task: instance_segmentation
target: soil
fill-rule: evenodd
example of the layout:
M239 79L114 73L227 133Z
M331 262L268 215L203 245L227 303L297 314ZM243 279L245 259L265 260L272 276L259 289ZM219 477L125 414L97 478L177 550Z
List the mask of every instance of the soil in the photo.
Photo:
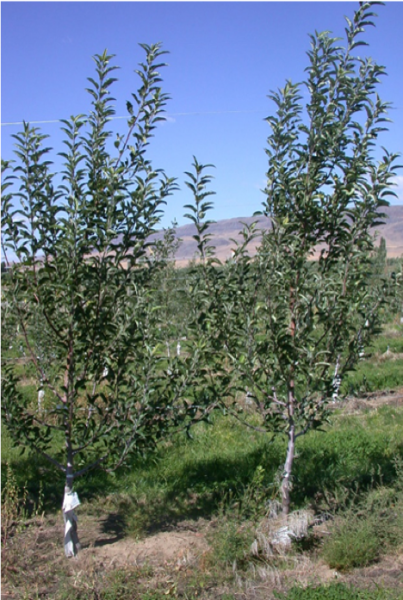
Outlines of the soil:
M368 393L366 396L358 398L354 397L349 397L339 403L333 405L335 409L341 409L343 415L349 415L358 414L366 410L377 410L383 406L392 406L399 407L403 405L403 388L400 387L395 390L390 390L379 392Z
M121 537L114 532L106 533L110 528L111 515L102 519L98 518L91 523L87 521L85 533L81 537L82 549L79 556L85 558L90 557L95 560L106 569L122 567L149 565L156 567L170 563L177 565L192 563L208 550L208 545L200 526L195 523L191 524L186 522L177 524L173 531L163 531L139 540L128 537Z

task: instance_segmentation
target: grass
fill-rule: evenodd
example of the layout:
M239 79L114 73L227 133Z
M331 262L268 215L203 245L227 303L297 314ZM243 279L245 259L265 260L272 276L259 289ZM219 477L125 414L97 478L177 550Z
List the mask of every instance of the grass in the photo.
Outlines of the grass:
M350 373L342 385L342 393L357 396L372 392L379 390L392 390L403 385L403 358L396 359L392 356L389 360L384 360L380 361L375 359L358 364L356 370Z
M403 548L403 457L396 457L395 462L396 475L390 486L376 485L365 494L358 496L358 502L349 504L343 512L337 516L332 528L332 535L326 540L322 550L322 555L330 567L343 571L358 567L366 566L376 561L382 553L392 551L396 548Z
M261 489L265 490L265 501L275 498L277 493L276 481L285 456L285 440L256 433L246 433L241 425L217 414L212 425L201 424L194 432L194 440L179 437L161 446L158 452L132 462L129 468L118 472L116 478L95 472L79 483L78 489L84 499L90 500L99 493L103 498L107 494L112 508L125 518L127 532L133 535L141 535L158 530L181 519L210 518L218 513L224 500L231 504L245 503L245 494L253 483L257 470L261 469ZM341 419L336 415L325 433L311 432L299 441L297 458L295 462L293 502L296 509L312 501L324 509L335 508L348 494L353 495L359 490L365 491L377 483L389 484L396 475L394 456L403 454L403 441L401 437L403 414L401 410L391 407L385 407L376 414L372 413Z
M396 320L384 326L383 333L375 338L369 347L365 349L365 359L360 361L354 371L349 373L347 377L342 383L342 394L359 395L380 390L390 390L403 385L403 324Z
M111 498L114 508L125 515L128 528L132 533L137 535L154 530L181 519L204 517L208 518L217 513L224 497L239 495L253 478L256 469L264 461L278 468L280 455L264 436L246 436L240 425L216 414L213 425L202 424L194 430L194 440L181 437L161 446L160 450L144 460L133 461L129 469L118 475L117 482L118 493Z
M277 491L276 481L285 455L285 440L247 431L238 423L216 414L213 425L200 424L194 431L194 439L190 440L183 436L162 444L157 452L133 460L128 468L118 471L114 477L101 471L93 471L77 481L77 490L81 499L87 503L106 496L112 508L124 517L129 533L141 535L184 518L210 517L217 513L223 499L231 497L234 503L242 498L258 467L263 468L262 485L267 491L267 500L274 497ZM394 455L403 455L401 432L403 425L403 415L401 409L385 406L377 411L346 417L334 416L326 432L311 432L299 440L295 464L293 501L295 508L303 506L309 501L328 508L336 507L338 495L367 489L376 482L388 484L395 476ZM20 487L26 484L29 493L35 501L41 481L46 509L59 509L63 487L63 473L58 474L44 459L27 452L22 456L12 447L7 433L2 429L2 461L10 463ZM3 486L7 476L3 471Z
M369 565L374 562L379 558L380 548L373 523L368 519L348 518L343 518L333 529L332 535L324 546L323 552L323 556L325 560L330 567L339 571L345 571L357 567L364 567Z
M335 415L330 426L326 427L326 432L312 432L302 439L297 449L298 457L295 462L294 481L294 502L299 506L312 501L316 506L334 510L344 496L367 490L374 483L390 483L396 476L394 456L398 455L403 456L403 442L401 434L403 423L402 409L386 406L376 411L347 417Z
M279 600L397 600L402 597L395 590L380 588L369 590L363 590L341 583L334 583L329 585L309 586L303 588L296 586L292 588L287 594L279 593L275 594L275 598Z

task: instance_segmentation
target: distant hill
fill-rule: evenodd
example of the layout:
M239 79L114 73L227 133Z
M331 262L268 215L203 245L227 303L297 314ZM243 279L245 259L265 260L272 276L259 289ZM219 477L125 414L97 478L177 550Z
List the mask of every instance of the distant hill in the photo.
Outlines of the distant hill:
M211 242L216 248L216 255L221 260L225 260L231 256L231 250L234 245L230 238L240 241L241 237L239 232L243 229L242 223L249 224L258 220L258 227L262 228L266 228L270 226L270 219L263 217L240 217L236 218L226 219L218 221L211 226L209 231L212 235ZM403 205L389 206L385 210L387 217L385 225L377 227L378 238L383 237L386 241L387 251L388 257L399 257L403 255ZM184 266L193 258L197 250L196 243L192 238L195 233L195 228L193 224L177 227L177 236L182 239L182 243L176 255L176 261L179 266ZM258 237L250 246L253 255L260 242ZM162 231L153 235L153 239L161 239L163 235Z

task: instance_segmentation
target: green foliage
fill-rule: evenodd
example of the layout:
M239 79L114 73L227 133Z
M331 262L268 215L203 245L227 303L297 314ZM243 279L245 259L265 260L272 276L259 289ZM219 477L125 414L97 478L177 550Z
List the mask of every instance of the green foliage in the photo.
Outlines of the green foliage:
M142 536L160 531L172 530L177 522L195 520L192 524L196 527L200 517L211 520L209 527L211 554L202 559L201 573L195 568L183 570L195 579L177 587L191 595L190 591L197 588L197 579L208 579L211 598L219 592L211 589L211 580L222 576L231 581L233 561L237 560L237 569L244 578L249 576L248 565L257 559L250 554L253 532L277 489L275 484L284 452L285 441L276 437L270 444L267 438L216 412L212 417L213 425L201 423L193 431L193 440L181 435L162 443L156 452L144 457L132 457L128 469L117 471L114 476L91 470L76 482L82 503L80 523L85 522L86 515L112 514L118 518L126 535ZM403 456L401 433L403 415L401 407L387 407L347 417L336 413L326 433L310 432L302 439L299 448L301 455L295 466L295 492L293 498L295 507L305 507L313 501L319 512L333 513L338 519L354 514L361 520L371 517L373 522L379 520L387 536L379 547L380 555L399 547L403 527L400 522L403 509L398 502L398 495L403 488L401 461L395 459L396 454ZM105 576L98 573L99 581L89 582L88 571L83 571L74 593L79 597L90 597L93 589L102 597L110 588L127 586L133 597L153 591L154 580L132 568L130 578L123 574ZM10 462L21 489L27 479L27 489L31 495L32 483L47 466L37 459L36 471L27 456L20 457L7 445L7 438L3 436L5 460L11 450ZM49 469L44 480L46 494L55 484L55 476ZM52 510L58 510L59 501L56 488ZM72 582L66 581L66 598ZM155 592L156 597L164 595L159 587ZM296 560L292 555L286 567Z
M145 461L137 460L128 472L120 474L115 484L115 491L120 490L113 501L113 507L125 518L129 532L141 534L151 529L185 518L210 517L221 511L223 517L240 523L259 520L267 509L267 502L277 495L277 477L280 473L285 441L278 439L270 443L263 437L250 431L244 431L241 425L217 415L212 426L201 425L194 430L194 440L177 439ZM375 485L392 486L396 480L395 456L403 456L401 441L402 414L398 411L391 409L380 414L368 415L361 425L359 416L346 421L340 418L326 433L312 432L303 439L299 449L300 457L295 466L295 489L293 499L296 508L312 504L320 511L343 511L348 504L355 502Z
M384 239L376 249L371 229L381 223L396 171L396 156L385 150L380 163L374 159L375 143L383 129L389 104L382 102L375 91L386 70L371 60L355 56L355 47L366 44L358 38L373 21L372 3L361 3L352 20L347 19L345 48L328 32L313 34L305 84L310 98L303 108L301 86L288 81L283 89L271 94L277 113L266 119L271 129L267 149L268 165L263 214L271 219L271 228L264 233L255 261L249 255L249 246L258 234L256 223L244 228L231 260L222 265L215 256L207 216L212 207L208 166L195 160L186 184L193 196L186 215L196 227L197 257L183 274L180 298L172 298L178 277L172 262L179 243L175 236L175 223L156 244L150 238L160 219L163 204L176 188L175 181L153 166L146 151L168 98L160 88L161 46L142 46L147 58L137 71L141 86L128 103L127 131L112 143L108 122L115 113L110 91L115 80L111 54L95 55L96 76L88 81L93 110L63 121L65 152L61 184L51 170L50 151L41 132L27 123L16 137L16 161L3 161L2 241L7 273L3 297L4 351L2 396L4 421L15 444L31 448L65 475L68 491L76 477L87 475L83 488L95 490L111 481L88 474L99 465L109 471L127 464L149 481L149 475L165 469L164 489L152 494L144 524L161 518L161 498L176 498L191 515L216 508L220 496L238 504L241 519L253 518L281 479L283 511L289 511L292 486L298 503L319 494L320 485L333 497L342 489L393 477L391 455L402 451L394 436L387 451L384 434L370 438L357 426L348 445L339 429L331 435L332 445L317 446L314 434L300 447L300 465L294 469L295 441L312 429L319 429L330 416L329 401L337 397L341 377L344 391L400 384L399 360L390 364L384 381L357 362L386 317L388 300L398 307L400 274L390 273ZM253 443L240 462L238 453L221 449L221 455L183 459L182 446L171 446L178 463L171 466L146 454L160 441L203 420L214 422L213 410L220 407L257 432L284 434L288 446L273 438ZM244 527L231 520L221 540L221 554L238 560L245 541ZM371 526L359 519L354 521L355 541L371 536ZM197 508L185 503L189 489L195 490ZM245 394L254 408L252 417L239 398ZM26 459L36 478L43 466ZM129 456L138 452L146 455L142 464ZM348 547L347 532L338 536ZM135 512L138 501L126 503ZM37 392L45 393L40 407ZM360 557L361 565L372 558ZM398 340L392 348L400 353Z
M189 339L184 347L192 354L192 361L198 359L199 367L190 391L194 395L193 406L207 411L207 415L220 405L221 400L230 385L231 375L223 368L223 346L225 341L222 325L223 316L222 303L222 270L216 267L221 264L215 256L215 248L210 243L211 235L207 230L212 221L205 219L213 204L205 199L215 193L207 189L213 177L204 172L213 165L201 165L194 156L193 172L186 172L188 180L186 184L193 194L193 203L184 206L189 211L185 215L195 226L196 232L193 237L197 244L197 253L193 262L187 270L187 304L190 309L185 321Z
M174 181L152 167L145 150L168 97L161 92L158 59L163 53L159 45L145 46L146 60L137 72L143 84L134 98L137 105L136 114L130 104L127 136L115 142L116 156L108 152L108 122L115 113L109 89L116 80L112 75L117 67L111 64L113 57L105 52L94 57L97 79L89 78L93 110L86 116L80 115L63 122L66 151L59 153L65 160L61 184L55 187L48 157L50 149L42 145L46 137L25 123L23 132L15 136L17 164L4 163L3 226L3 247L6 258L10 250L16 257L6 291L7 302L15 311L25 352L34 369L37 386L53 399L46 412L38 412L34 395L29 402L22 394L10 365L4 368L3 405L7 426L17 443L24 441L65 472L65 463L49 455L53 431L64 432L69 466L75 463L79 467L66 473L70 479L98 464L122 463L129 451L154 444L165 425L168 400L164 395L154 332L157 328L148 300L150 292L148 286L153 268L146 258L150 235L158 222L162 205L174 188ZM14 190L12 178L19 183L18 192Z
M219 511L232 514L238 521L252 518L265 510L264 501L267 496L267 488L278 467L279 455L278 448L266 445L264 439L244 435L240 425L234 426L231 421L216 414L211 425L200 424L194 429L192 439L178 437L166 444L162 444L159 450L145 460L139 458L131 464L130 470L119 474L115 484L116 495L111 498L113 509L124 517L128 533L139 535L185 518L212 517ZM273 466L263 473L262 480L257 487L255 477L259 470L259 463L263 460Z
M295 486L294 501L299 505L314 501L315 505L328 510L338 510L344 507L346 501L351 501L376 484L392 484L396 477L396 469L393 457L403 455L400 431L403 423L401 412L385 406L385 409L357 417L342 417L331 427L326 427L326 433L312 432L301 441L295 466L294 477Z
M264 517L267 511L268 492L265 483L265 473L262 466L258 465L251 479L248 484L225 494L219 508L218 518L214 528L209 535L209 540L213 550L210 558L213 563L220 563L240 569L246 568L250 560L250 548L255 538L255 524Z
M182 330L178 326L178 322L183 326L185 320L180 317L180 311L184 309L182 303L187 299L177 289L177 282L175 260L175 255L181 244L182 240L177 237L176 232L177 222L173 221L171 227L164 230L163 238L156 240L152 250L152 260L156 261L159 266L155 274L154 284L155 290L155 296L154 301L156 306L161 312L160 320L164 327L164 331L166 335L167 355L170 357L171 336L176 336L176 341L185 335L186 331L184 326Z
M403 359L395 359L383 361L382 366L376 363L360 363L354 372L349 373L342 385L342 394L347 393L350 395L361 396L367 393L379 390L392 390L403 385Z
M343 380L341 386L341 395L361 395L379 390L391 390L403 385L403 363L402 359L403 349L403 329L400 323L400 318L393 314L383 326L381 334L373 338L369 346L363 349L364 354L353 370L349 372Z

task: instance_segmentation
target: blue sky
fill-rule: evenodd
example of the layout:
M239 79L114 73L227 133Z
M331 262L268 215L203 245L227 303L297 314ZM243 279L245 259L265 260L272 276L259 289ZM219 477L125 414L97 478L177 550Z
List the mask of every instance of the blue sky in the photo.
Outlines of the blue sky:
M284 84L285 80L302 81L308 61L309 32L329 30L342 37L344 30L344 14L351 17L358 2L330 2L1 2L2 30L2 123L54 120L89 111L91 98L85 91L87 77L94 74L92 56L106 49L116 55L115 63L122 68L117 73L119 81L113 88L117 115L126 115L125 103L140 84L134 71L145 54L137 44L161 42L170 53L166 58L169 65L163 72L163 90L172 96L167 106L168 121L158 127L150 149L155 165L178 179L181 190L169 201L162 224L167 227L173 218L184 224L183 205L192 200L184 183L184 171L190 170L194 154L200 163L214 163L215 209L211 216L216 219L249 216L261 207L267 162L264 150L270 130L264 119L275 111L267 95ZM387 2L385 6L377 7L377 26L367 31L365 38L371 46L359 50L387 68L388 76L379 88L381 97L395 105L389 116L395 121L379 141L392 152L403 152L403 2ZM18 132L19 125L2 125L2 157L11 158L13 142L11 135ZM61 151L61 138L57 122L39 125L56 151ZM398 178L399 203L403 204L403 170ZM123 132L125 121L119 120L112 124L116 131Z

